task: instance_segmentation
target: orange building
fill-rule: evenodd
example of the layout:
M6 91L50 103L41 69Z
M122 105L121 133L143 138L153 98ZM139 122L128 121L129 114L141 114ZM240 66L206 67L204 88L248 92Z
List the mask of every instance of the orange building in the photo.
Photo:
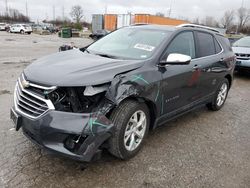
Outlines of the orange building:
M112 31L116 29L117 27L117 15L115 14L105 14L104 17L104 29L109 30L107 31Z
M189 22L182 20L175 19L164 17L156 16L148 14L135 14L135 16L134 23L137 24L149 24L166 25L171 25L176 26L181 24L185 24L189 23Z

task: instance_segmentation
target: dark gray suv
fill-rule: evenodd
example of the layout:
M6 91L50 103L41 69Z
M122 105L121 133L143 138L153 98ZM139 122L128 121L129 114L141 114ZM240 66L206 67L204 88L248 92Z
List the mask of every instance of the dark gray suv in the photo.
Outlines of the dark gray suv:
M131 158L139 151L142 146L148 131L200 106L205 105L212 110L219 110L224 105L229 90L232 84L235 61L235 56L231 49L229 41L219 33L210 29L192 25L187 25L179 27L142 25L126 27L111 33L87 47L80 49L75 49L50 55L37 60L26 68L17 80L14 95L14 106L11 110L11 116L17 131L21 128L24 134L35 143L47 149L81 161L89 161L100 156L101 150L106 149L117 158L126 159Z

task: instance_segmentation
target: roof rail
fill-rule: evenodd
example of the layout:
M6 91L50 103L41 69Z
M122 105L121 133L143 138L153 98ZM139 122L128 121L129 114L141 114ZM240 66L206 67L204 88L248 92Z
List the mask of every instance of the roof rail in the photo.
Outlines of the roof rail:
M192 24L182 24L177 26L178 28L183 27L191 27L196 28L209 30L217 33L220 33L220 31L210 27L200 25Z

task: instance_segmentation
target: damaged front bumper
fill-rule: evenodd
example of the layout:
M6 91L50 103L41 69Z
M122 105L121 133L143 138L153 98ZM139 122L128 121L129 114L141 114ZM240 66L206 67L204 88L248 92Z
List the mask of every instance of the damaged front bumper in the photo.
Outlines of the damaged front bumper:
M11 119L13 119L13 116L18 116L14 123L18 125L17 130L20 128L22 129L25 136L35 143L51 151L58 153L76 160L85 161L91 161L95 155L100 154L100 146L112 135L114 127L110 120L105 116L99 113L88 113L84 114L80 113L73 113L57 111L53 110L49 111L41 117L34 119L29 118L12 108L11 111L12 112Z

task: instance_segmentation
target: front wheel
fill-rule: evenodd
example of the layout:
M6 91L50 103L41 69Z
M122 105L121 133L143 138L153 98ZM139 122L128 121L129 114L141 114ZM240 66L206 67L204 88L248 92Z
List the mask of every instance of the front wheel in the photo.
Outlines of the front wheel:
M207 107L211 110L216 111L220 110L223 106L227 98L228 93L229 89L229 83L227 79L225 77L221 83L218 88L216 92L215 96L212 102L208 104L207 103Z
M20 33L23 34L24 34L24 30L21 30Z
M134 156L138 153L142 146L146 136L148 133L150 120L148 107L144 103L140 103L136 101L129 100L124 102L112 112L111 117L110 117L115 127L115 132L112 136L109 141L109 152L118 158L126 160Z

